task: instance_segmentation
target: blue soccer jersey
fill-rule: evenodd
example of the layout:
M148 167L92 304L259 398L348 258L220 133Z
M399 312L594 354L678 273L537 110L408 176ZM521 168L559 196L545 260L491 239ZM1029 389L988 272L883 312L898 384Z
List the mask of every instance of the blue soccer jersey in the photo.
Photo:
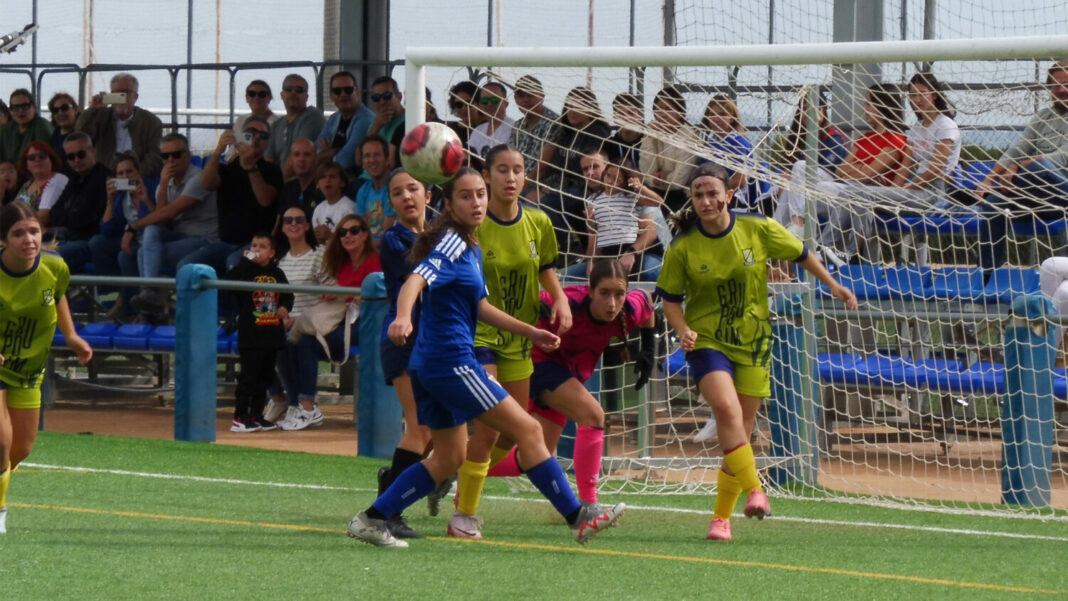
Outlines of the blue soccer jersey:
M411 271L427 280L427 289L424 293L420 323L424 325L419 331L415 347L409 365L410 369L429 367L440 369L450 365L475 364L474 341L480 300L488 296L481 264L481 252L477 247L472 248L454 231L448 230L427 257Z
M414 244L417 234L398 222L383 234L379 256L382 268L387 296L390 304L384 323L384 332L396 316L396 305L399 291L407 277L411 272L411 267L406 260L410 249ZM420 308L418 302L413 309L413 326L418 323Z

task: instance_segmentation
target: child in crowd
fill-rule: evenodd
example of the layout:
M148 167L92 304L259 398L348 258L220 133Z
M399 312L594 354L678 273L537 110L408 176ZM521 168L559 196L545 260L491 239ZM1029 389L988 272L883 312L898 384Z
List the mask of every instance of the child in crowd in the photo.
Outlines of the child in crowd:
M324 202L319 203L315 208L312 219L315 236L319 243L324 243L329 239L335 228L341 221L344 216L356 214L356 206L353 200L344 195L344 191L348 183L348 179L343 168L334 162L323 168L318 181L318 189L324 198Z
M277 352L285 346L285 330L283 324L293 304L293 294L257 290L238 293L239 302L238 335L240 374L236 393L234 418L230 431L240 433L273 430L277 426L263 417L267 390L273 379ZM285 274L273 261L276 252L273 238L268 233L258 233L253 238L250 248L236 266L226 274L226 279L267 284L288 283Z

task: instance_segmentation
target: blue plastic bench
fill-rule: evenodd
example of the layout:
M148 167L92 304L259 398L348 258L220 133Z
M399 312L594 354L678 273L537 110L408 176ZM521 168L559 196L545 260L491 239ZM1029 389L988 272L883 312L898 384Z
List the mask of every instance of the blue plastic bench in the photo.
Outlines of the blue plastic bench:
M900 298L904 300L927 300L933 298L933 271L931 267L927 266L918 267L914 266L896 266L885 269L886 282L891 298Z
M891 297L891 290L888 285L883 266L864 264L854 265L850 264L839 267L835 276L836 280L842 285L852 290L859 300L871 300L886 299ZM819 290L824 297L830 297L830 291L824 284L820 283Z
M934 272L932 281L931 292L934 297L940 299L946 299L975 300L980 298L984 289L983 272L981 268L963 267L941 269Z
M115 349L140 351L148 351L148 338L153 329L152 325L142 324L126 324L119 327L112 336L113 345Z
M996 268L991 273L981 295L983 300L987 302L994 302L1011 303L1015 297L1027 294L1037 294L1040 290L1038 269Z

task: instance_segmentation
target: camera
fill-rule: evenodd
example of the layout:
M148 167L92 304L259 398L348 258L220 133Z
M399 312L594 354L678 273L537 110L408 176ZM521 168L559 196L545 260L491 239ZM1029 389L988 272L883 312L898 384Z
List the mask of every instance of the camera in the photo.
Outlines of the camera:
M235 135L235 141L249 145L253 144L254 138L254 133L245 131L247 132L240 132Z
M106 105L126 104L127 100L127 92L116 92L114 93L106 93L103 95L102 102Z
M136 179L130 178L114 178L115 191L132 191L136 189L138 183Z

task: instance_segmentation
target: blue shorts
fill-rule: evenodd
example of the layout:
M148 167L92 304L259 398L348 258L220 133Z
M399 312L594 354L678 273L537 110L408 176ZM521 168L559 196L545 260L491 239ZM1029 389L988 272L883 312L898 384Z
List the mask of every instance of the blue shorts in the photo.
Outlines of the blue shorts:
M419 423L433 430L446 429L467 423L495 406L508 397L508 393L495 380L490 377L482 366L476 363L459 365L454 367L409 369Z
M722 352L714 349L705 348L687 352L686 357L694 382L699 385L703 377L714 371L724 371L731 375L736 390L739 394L761 398L770 397L770 371L766 368L759 366L740 365L733 362Z
M380 354L381 363L385 382L388 385L392 385L394 379L401 376L408 369L408 365L415 343L416 337L414 333L407 338L405 345L401 346L397 346L388 338L381 339Z
M573 378L578 379L568 369L553 361L534 362L534 371L530 380L530 397L535 406L542 408L549 408L540 398L542 392L555 390L566 381Z
M497 365L497 357L493 350L487 347L480 347L476 346L474 350L476 361L481 365Z

